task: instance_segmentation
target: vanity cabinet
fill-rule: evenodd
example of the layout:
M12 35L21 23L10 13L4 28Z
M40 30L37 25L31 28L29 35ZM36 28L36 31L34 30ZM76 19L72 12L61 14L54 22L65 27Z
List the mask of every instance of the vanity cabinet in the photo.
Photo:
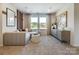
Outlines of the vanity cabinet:
M64 42L70 43L70 31L66 31L66 30L61 31L56 29L57 30L53 29L52 28L51 33L52 35L61 41Z
M61 35L62 34L61 31L58 30L57 33L57 38L60 40L62 40Z
M57 29L51 29L51 35L54 35L52 36L57 37Z
M70 43L70 31L61 31L61 40L66 42Z

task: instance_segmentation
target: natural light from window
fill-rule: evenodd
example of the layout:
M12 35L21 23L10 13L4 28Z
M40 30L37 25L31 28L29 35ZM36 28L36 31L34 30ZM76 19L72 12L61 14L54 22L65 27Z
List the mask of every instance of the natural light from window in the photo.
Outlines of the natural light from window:
M31 17L31 29L38 29L38 18L36 17Z
M42 16L38 17L31 17L31 29L47 29L47 22L46 17L40 17Z
M46 29L47 28L46 21L46 17L40 17L39 22L40 20L40 29Z

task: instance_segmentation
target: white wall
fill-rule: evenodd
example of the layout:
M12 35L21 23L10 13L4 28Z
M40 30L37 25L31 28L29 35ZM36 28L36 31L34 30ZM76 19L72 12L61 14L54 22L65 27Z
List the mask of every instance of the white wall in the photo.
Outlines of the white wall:
M2 14L2 19L3 17L2 22L2 28L3 26L2 30L3 34L5 32L11 32L16 30L17 28L17 24L16 25L15 23L15 27L7 27L6 24L6 15L4 14ZM2 5L2 10L5 11L6 11L6 8L8 8L14 11L16 15L16 9L13 5L5 3L3 4ZM17 21L15 18L15 22L17 23Z
M65 4L64 7L59 10L56 14L56 16L57 16L66 11L68 12L67 19L67 26L71 31L71 35L70 44L74 46L74 39L75 41L74 36L74 4L72 3L68 3L70 4Z
M3 40L2 29L2 4L0 2L0 46L3 46Z

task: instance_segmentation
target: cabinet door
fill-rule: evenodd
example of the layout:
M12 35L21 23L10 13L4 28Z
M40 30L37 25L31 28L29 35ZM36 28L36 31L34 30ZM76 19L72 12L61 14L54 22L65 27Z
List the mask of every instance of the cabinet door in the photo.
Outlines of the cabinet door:
M61 31L57 31L57 33L58 39L62 40L61 37Z
M61 37L62 35L62 40L67 42L70 43L70 31L62 31Z
M57 34L56 29L53 29L53 35L56 35Z
M51 29L51 33L53 36L53 29Z

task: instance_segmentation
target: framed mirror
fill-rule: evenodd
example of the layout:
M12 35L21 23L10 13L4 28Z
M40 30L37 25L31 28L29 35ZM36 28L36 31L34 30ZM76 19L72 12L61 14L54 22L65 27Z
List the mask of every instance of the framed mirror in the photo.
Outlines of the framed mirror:
M7 12L6 19L6 26L9 27L15 27L15 12L12 10L8 8L6 8L6 14Z
M67 27L67 11L65 11L65 12L57 16L58 29L63 29Z

